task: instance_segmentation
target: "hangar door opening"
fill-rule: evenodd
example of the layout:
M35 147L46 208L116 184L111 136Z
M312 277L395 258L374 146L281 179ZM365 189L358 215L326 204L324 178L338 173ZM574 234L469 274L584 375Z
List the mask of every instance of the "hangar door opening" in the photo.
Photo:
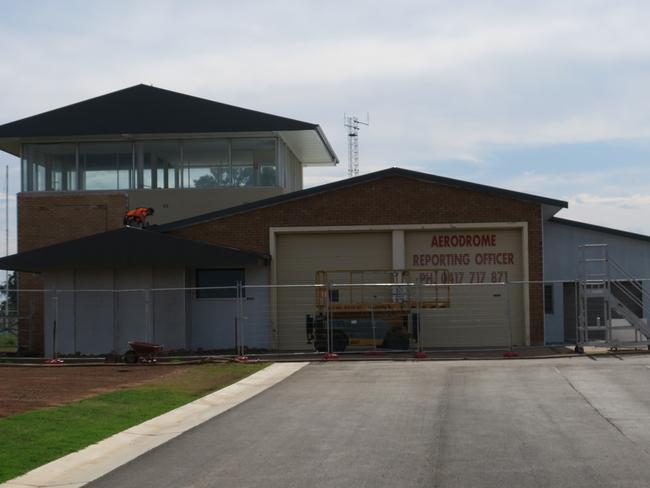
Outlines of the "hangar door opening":
M315 284L317 271L358 270L392 270L392 232L358 232L356 233L320 233L278 234L276 240L276 283L281 285ZM277 304L276 339L278 348L285 350L312 350L313 346L307 342L305 322L307 315L314 315L316 310L316 294L314 288L280 288L277 292Z

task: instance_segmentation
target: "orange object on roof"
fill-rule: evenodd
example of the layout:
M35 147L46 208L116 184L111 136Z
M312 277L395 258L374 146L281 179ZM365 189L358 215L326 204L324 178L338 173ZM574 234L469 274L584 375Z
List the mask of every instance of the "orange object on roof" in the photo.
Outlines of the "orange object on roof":
M124 225L127 226L133 225L137 225L141 227L145 225L147 217L154 214L154 209L152 208L139 207L134 209L127 211L124 217Z

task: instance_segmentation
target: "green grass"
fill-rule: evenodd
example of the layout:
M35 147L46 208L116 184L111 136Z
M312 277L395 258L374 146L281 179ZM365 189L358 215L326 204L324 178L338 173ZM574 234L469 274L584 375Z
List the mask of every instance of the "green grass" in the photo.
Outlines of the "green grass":
M13 478L41 465L87 446L128 428L196 399L212 391L219 389L261 369L268 364L208 364L192 367L181 373L143 386L102 394L58 407L53 407L0 418L0 437L2 444L0 451L0 482Z
M0 334L0 349L6 349L12 351L16 350L17 344L17 338L16 334L4 332ZM5 351L0 351L1 353Z

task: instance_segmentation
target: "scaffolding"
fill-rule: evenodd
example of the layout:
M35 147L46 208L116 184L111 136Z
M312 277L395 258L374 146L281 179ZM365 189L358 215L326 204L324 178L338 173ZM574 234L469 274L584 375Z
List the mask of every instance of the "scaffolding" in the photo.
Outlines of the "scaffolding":
M576 348L581 351L584 346L616 348L646 346L650 344L650 329L644 316L644 299L650 299L650 295L644 289L641 282L630 274L610 257L607 244L586 244L579 246L579 278L577 290L578 318L576 325Z

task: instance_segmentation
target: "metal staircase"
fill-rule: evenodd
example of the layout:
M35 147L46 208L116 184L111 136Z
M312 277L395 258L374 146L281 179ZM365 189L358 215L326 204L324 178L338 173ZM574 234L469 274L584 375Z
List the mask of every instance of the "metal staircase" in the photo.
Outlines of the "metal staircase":
M641 283L608 256L608 246L604 244L586 244L579 247L580 262L579 271L578 317L576 334L577 346L596 346L613 348L644 346L650 344L650 328L644 318L644 298L650 301L650 296L643 288Z

